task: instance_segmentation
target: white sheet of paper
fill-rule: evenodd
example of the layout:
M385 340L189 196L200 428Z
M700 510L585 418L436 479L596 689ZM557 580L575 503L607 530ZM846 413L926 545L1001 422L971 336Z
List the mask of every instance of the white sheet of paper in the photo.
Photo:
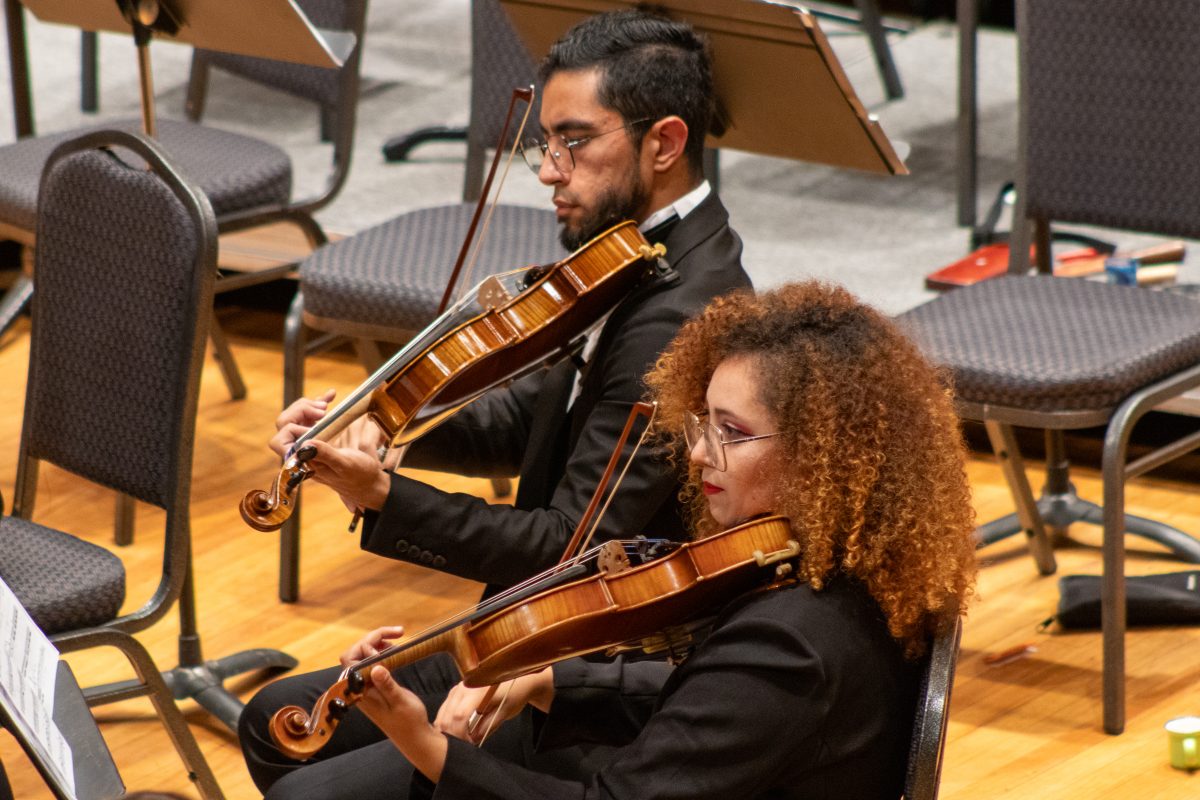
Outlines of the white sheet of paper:
M0 696L15 726L21 729L39 755L71 797L75 797L74 766L71 750L67 741L53 720L54 694L59 652L38 627L7 584L0 578L0 646Z
M6 651L15 669L37 686L49 706L53 704L58 654L57 650L20 604L10 588L0 579L0 601L3 605L4 613L0 623L0 640L8 644Z

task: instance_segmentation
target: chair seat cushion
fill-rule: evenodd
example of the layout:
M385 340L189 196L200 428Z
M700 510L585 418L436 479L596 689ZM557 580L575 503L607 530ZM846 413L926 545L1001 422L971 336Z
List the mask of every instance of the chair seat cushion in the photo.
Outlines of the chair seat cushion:
M931 360L952 370L956 394L963 400L1035 411L1084 411L1112 408L1136 390L1200 362L1200 302L1173 293L1051 276L1006 276L952 291L899 316L899 321Z
M260 206L286 204L291 196L292 170L290 158L281 148L254 138L190 122L161 119L157 121L159 142L167 152L173 165L187 178L197 184L207 196L218 219L223 215ZM58 144L95 130L108 129L141 131L141 119L118 119L95 126L24 139L0 147L0 220L23 230L35 230L38 188L42 171L50 154Z
M306 320L318 327L336 330L337 319L407 332L420 331L434 319L476 205L464 203L413 211L318 249L300 264L299 270ZM553 263L567 255L557 240L558 226L553 211L505 204L496 207L472 274L459 278L457 295L489 275L526 266Z
M0 517L0 575L46 635L100 625L116 618L125 597L125 571L120 559L105 549L59 531L11 516Z

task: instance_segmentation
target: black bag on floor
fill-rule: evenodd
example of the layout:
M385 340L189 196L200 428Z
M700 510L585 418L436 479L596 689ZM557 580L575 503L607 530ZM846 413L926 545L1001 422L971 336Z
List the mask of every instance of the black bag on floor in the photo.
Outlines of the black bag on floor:
M1126 576L1127 626L1200 624L1200 571L1189 571L1141 576ZM1101 625L1101 577L1092 575L1068 575L1059 580L1060 599L1054 619L1065 629L1099 629Z

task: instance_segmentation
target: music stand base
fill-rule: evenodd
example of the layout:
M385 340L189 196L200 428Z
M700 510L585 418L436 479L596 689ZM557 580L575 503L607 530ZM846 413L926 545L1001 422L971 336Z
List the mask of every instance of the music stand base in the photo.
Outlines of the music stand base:
M1037 509L1045 525L1053 531L1064 531L1073 522L1086 522L1103 526L1103 508L1098 504L1079 498L1072 485L1066 491L1054 493L1044 492L1037 500ZM1126 515L1126 532L1153 541L1166 547L1182 560L1200 564L1200 541L1175 528L1157 521L1133 515ZM981 547L998 541L1023 531L1017 515L1013 513L980 526L977 530L977 538Z
M287 671L297 666L298 661L290 655L277 650L261 648L241 652L222 658L191 665L184 664L160 674L176 700L193 699L235 733L244 704L222 685L225 679L241 674L258 670ZM138 681L124 681L87 688L84 692L90 703L95 703L96 699L108 695L121 695L139 686Z
M237 731L238 721L244 704L222 686L224 680L239 674L261 670L284 671L294 668L299 663L296 659L281 651L259 647L193 666L182 665L162 675L176 700L193 699L233 731Z
M414 148L428 141L466 141L468 130L464 127L433 126L390 138L383 146L382 151L385 158L388 162L405 161Z

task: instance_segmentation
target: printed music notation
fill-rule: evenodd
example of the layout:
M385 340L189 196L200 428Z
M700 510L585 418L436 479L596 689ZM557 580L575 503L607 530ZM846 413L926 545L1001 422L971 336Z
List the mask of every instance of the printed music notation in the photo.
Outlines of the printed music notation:
M0 701L13 725L21 729L26 739L37 752L44 766L55 774L60 786L75 796L74 768L71 750L65 738L53 719L54 693L59 655L57 650L36 624L8 585L0 578Z

